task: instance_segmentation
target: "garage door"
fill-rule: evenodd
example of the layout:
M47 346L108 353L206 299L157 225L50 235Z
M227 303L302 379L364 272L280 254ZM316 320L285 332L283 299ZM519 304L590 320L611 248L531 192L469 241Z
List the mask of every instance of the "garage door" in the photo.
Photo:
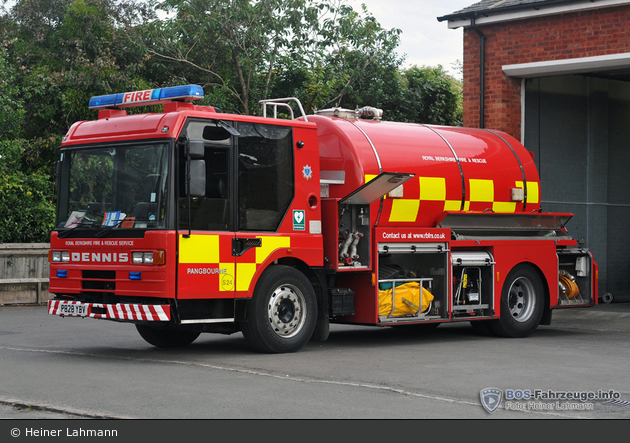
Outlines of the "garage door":
M568 225L569 233L583 245L591 249L600 266L600 297L605 291L617 296L630 295L630 286L627 281L630 270L630 237L628 230L630 215L630 82L586 75L569 75L525 80L524 144L529 150L534 152L541 178L543 211L571 212L575 215Z

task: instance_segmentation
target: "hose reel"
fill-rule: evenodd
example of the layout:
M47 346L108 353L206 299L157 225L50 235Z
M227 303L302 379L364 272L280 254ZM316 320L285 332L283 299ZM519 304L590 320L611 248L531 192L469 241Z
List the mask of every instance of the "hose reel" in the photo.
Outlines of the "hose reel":
M559 274L559 287L560 293L564 295L569 299L573 298L580 294L580 292L576 282L575 281L575 277L569 273L563 270L561 270Z

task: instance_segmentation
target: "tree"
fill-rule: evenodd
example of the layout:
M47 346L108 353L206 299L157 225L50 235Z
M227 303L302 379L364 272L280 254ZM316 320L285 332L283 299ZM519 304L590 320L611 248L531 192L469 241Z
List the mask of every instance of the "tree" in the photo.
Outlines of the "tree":
M0 130L0 210L5 214L0 225L0 241L26 242L33 241L47 241L54 222L54 168L58 147L63 135L74 121L94 118L94 113L87 108L88 99L94 95L146 86L137 69L141 64L128 49L132 47L125 35L129 28L141 23L144 17L152 17L152 11L143 11L144 6L136 6L133 1L93 0L19 0L11 10L0 18L0 36L3 48L0 59Z
M24 140L0 140L0 151L2 156L0 160L0 210L3 215L0 225L0 243L8 243L47 242L51 231L54 226L54 216L53 189L51 185L51 178L43 169L26 172L22 169L24 161Z
M144 43L147 54L171 72L178 72L177 76L186 78L188 82L198 83L214 91L220 90L219 95L228 96L240 105L238 109L225 103L228 110L235 111L239 110L247 114L251 113L251 98L267 94L278 56L287 43L287 37L291 29L290 23L297 20L304 0L271 0L261 1L239 0L165 0L157 6L171 15L165 21L156 21L146 28Z
M401 71L402 92L399 110L399 120L404 121L431 124L462 126L462 86L460 82L448 74L440 64L436 67L424 67L413 66Z
M9 65L6 49L0 49L0 211L3 215L0 225L0 242L15 242L46 241L54 220L54 207L52 201L52 189L50 185L50 177L43 171L31 168L24 147L28 142L19 138L24 117L23 102L21 98L20 90L15 81L17 76L15 70Z
M19 73L25 104L24 134L26 138L44 137L49 134L62 135L73 122L93 118L94 113L86 107L91 96L148 86L139 73L143 62L141 54L132 52L134 46L130 44L130 29L155 16L154 12L143 3L136 4L133 0L19 0L9 13L10 26L4 37L4 44L8 48L11 62L20 68Z
M0 140L13 139L18 137L20 133L20 129L24 116L23 101L20 95L20 91L16 83L16 77L15 69L9 63L6 49L0 47Z
M375 107L388 101L387 96L396 92L397 86L393 76L403 60L395 54L399 41L400 29L384 30L363 4L360 13L341 0L331 0L326 2L314 3L306 11L300 27L293 34L293 38L284 58L284 72L278 79L286 82L292 89L285 91L285 95L295 95L301 97L307 109L342 106L355 107L369 99ZM278 81L278 89L282 90L282 84Z
M339 104L354 93L357 84L367 84L368 75L379 76L381 64L396 68L400 62L393 54L398 42L399 30L385 31L365 8L359 14L341 0L268 0L263 2L250 0L197 0L192 2L184 0L166 0L158 5L171 15L169 19L152 23L146 30L144 42L148 55L166 71L174 73L169 78L179 77L202 85L220 99L231 98L239 103L237 109L229 103L212 102L223 109L250 114L256 112L252 104L271 95L300 96L307 109L333 104Z

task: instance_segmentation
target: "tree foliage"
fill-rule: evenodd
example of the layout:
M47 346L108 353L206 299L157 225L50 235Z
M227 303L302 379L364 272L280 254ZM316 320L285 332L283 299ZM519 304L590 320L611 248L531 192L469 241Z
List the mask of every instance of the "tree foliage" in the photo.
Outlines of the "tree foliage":
M294 96L301 100L307 112L328 107L354 108L367 105L383 108L386 119L424 123L461 125L461 84L440 67L402 67L404 59L396 53L400 37L400 29L384 29L364 5L356 11L343 0L134 0L18 0L11 8L0 8L0 200L0 210L9 215L0 224L0 241L47 241L54 210L54 166L61 138L73 122L96 117L87 107L90 96L190 83L202 85L206 96L203 102L227 112L254 114L259 113L258 101L265 98ZM143 112L147 109L132 109L128 112Z
M442 125L461 126L462 122L462 87L461 83L448 74L440 64L436 67L423 67L413 66L401 71L402 93L402 99L405 109L400 116L401 121L419 122Z

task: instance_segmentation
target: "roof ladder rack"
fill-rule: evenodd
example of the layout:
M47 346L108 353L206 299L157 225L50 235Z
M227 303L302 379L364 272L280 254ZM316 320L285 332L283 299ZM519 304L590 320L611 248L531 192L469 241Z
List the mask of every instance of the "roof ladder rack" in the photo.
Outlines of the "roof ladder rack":
M292 97L285 97L287 98L270 99L260 100L259 102L263 107L263 117L267 117L267 106L273 106L273 118L278 118L277 115L278 108L279 106L288 108L291 115L291 119L295 119L294 113L292 107L287 103L295 102L299 108L304 121L308 121L306 114L301 103L298 98Z

